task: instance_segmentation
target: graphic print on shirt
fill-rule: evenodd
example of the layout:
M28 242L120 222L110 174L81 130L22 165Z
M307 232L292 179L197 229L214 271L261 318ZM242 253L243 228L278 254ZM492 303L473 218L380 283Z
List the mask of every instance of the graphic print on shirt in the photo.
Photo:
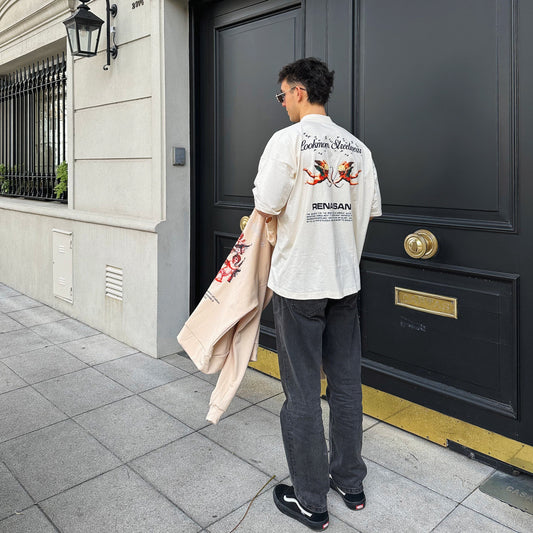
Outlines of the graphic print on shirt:
M338 166L338 171L339 175L338 179L334 181L335 185L343 180L347 181L351 185L358 185L357 178L361 171L361 169L356 172L355 175L351 175L353 169L354 163L345 161L345 162Z
M230 256L225 260L223 265L215 278L215 281L222 283L225 278L229 278L225 281L230 282L241 270L241 268L245 259L243 256L247 250L251 245L247 245L243 234L241 234L238 240L233 247Z
M306 179L306 183L310 185L316 185L325 181L330 188L333 184L337 187L341 187L345 181L352 185L358 185L357 178L361 170L355 171L355 164L354 159L358 159L357 154L362 154L362 148L355 143L341 136L337 136L333 139L328 136L321 137L313 136L304 131L300 147L301 152L312 150L315 157L314 164L314 171L307 168L302 169L312 180ZM335 171L331 170L331 166L328 160L332 155L332 151L336 152L339 160L344 161L337 166L337 175L335 175ZM353 175L352 176L352 172L357 172Z
M306 183L310 185L315 185L324 181L327 180L329 186L334 185L339 188L342 184L342 180L346 181L351 185L358 185L357 178L361 171L361 169L357 171L355 175L351 175L354 164L353 162L345 161L339 165L337 169L338 173L338 177L334 180L329 174L329 166L327 162L323 160L321 161L315 159L315 169L318 170L318 174L313 174L306 168L302 169L314 180L312 181L306 180Z
M305 182L310 185L315 185L324 181L324 180L328 180L328 184L330 187L333 182L329 176L329 166L326 161L315 160L315 169L318 170L318 174L313 174L306 168L302 169L312 178L313 182L308 180Z
M314 169L304 168L306 184L313 186L326 182L329 187L341 188L347 182L350 187L360 184L358 179L362 170L356 168L362 164L359 154L362 154L362 148L355 142L340 135L333 137L326 136L322 137L312 136L304 131L300 147L302 152L309 150L313 152L314 160ZM328 195L328 201L317 202L314 198L306 217L306 223L327 222L352 222L351 203L333 202ZM334 158L333 165L330 158Z

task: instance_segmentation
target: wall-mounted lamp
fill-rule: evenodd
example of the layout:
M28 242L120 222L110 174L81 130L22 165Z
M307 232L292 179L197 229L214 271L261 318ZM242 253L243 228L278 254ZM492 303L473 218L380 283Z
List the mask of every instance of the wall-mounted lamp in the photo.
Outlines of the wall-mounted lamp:
M66 26L68 39L72 55L87 57L95 56L97 52L101 29L101 27L104 21L91 12L89 8L86 4L89 0L80 0L81 4L73 15L63 22ZM118 53L118 46L114 43L115 27L110 27L110 16L115 17L118 9L116 4L110 5L109 0L106 0L107 36L107 62L103 69L106 70L109 68L111 56L114 60ZM111 48L111 34L113 32L113 45Z

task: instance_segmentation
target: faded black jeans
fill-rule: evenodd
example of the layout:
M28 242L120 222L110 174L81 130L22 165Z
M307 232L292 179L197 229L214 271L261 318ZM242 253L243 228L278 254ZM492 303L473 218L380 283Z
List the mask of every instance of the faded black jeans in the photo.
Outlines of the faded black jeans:
M366 466L361 456L362 433L361 352L359 319L357 309L357 293L338 299L293 300L273 294L273 307L276 329L278 356L282 384L286 397L280 415L284 446L290 473L296 496L303 505L313 512L324 512L327 508L327 494L329 490L329 473L340 488L347 493L359 493L362 489L362 482L366 474ZM320 398L320 373L321 363L328 379L327 396L330 408L329 434L330 444L329 461L323 426Z

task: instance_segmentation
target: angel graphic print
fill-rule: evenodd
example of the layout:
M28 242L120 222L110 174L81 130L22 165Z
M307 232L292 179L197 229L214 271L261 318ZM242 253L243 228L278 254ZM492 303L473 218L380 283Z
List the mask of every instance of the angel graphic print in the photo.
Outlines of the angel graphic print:
M273 254L269 287L282 296L296 299L327 298L339 298L358 291L360 287L359 263L369 218L381 215L381 203L377 176L369 149L357 138L324 115L306 115L297 123L275 133L267 145L261 158L253 190L255 207L262 212L278 216L278 240Z

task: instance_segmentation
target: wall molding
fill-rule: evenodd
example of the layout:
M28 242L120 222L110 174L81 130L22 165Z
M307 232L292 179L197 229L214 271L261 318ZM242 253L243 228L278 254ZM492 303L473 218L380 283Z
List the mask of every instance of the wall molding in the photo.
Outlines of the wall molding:
M0 50L8 45L12 45L17 41L29 38L32 34L36 34L42 32L44 26L48 26L57 24L57 19L61 17L66 17L76 8L77 0L49 0L44 3L38 0L0 0L0 26L4 29L0 34Z

